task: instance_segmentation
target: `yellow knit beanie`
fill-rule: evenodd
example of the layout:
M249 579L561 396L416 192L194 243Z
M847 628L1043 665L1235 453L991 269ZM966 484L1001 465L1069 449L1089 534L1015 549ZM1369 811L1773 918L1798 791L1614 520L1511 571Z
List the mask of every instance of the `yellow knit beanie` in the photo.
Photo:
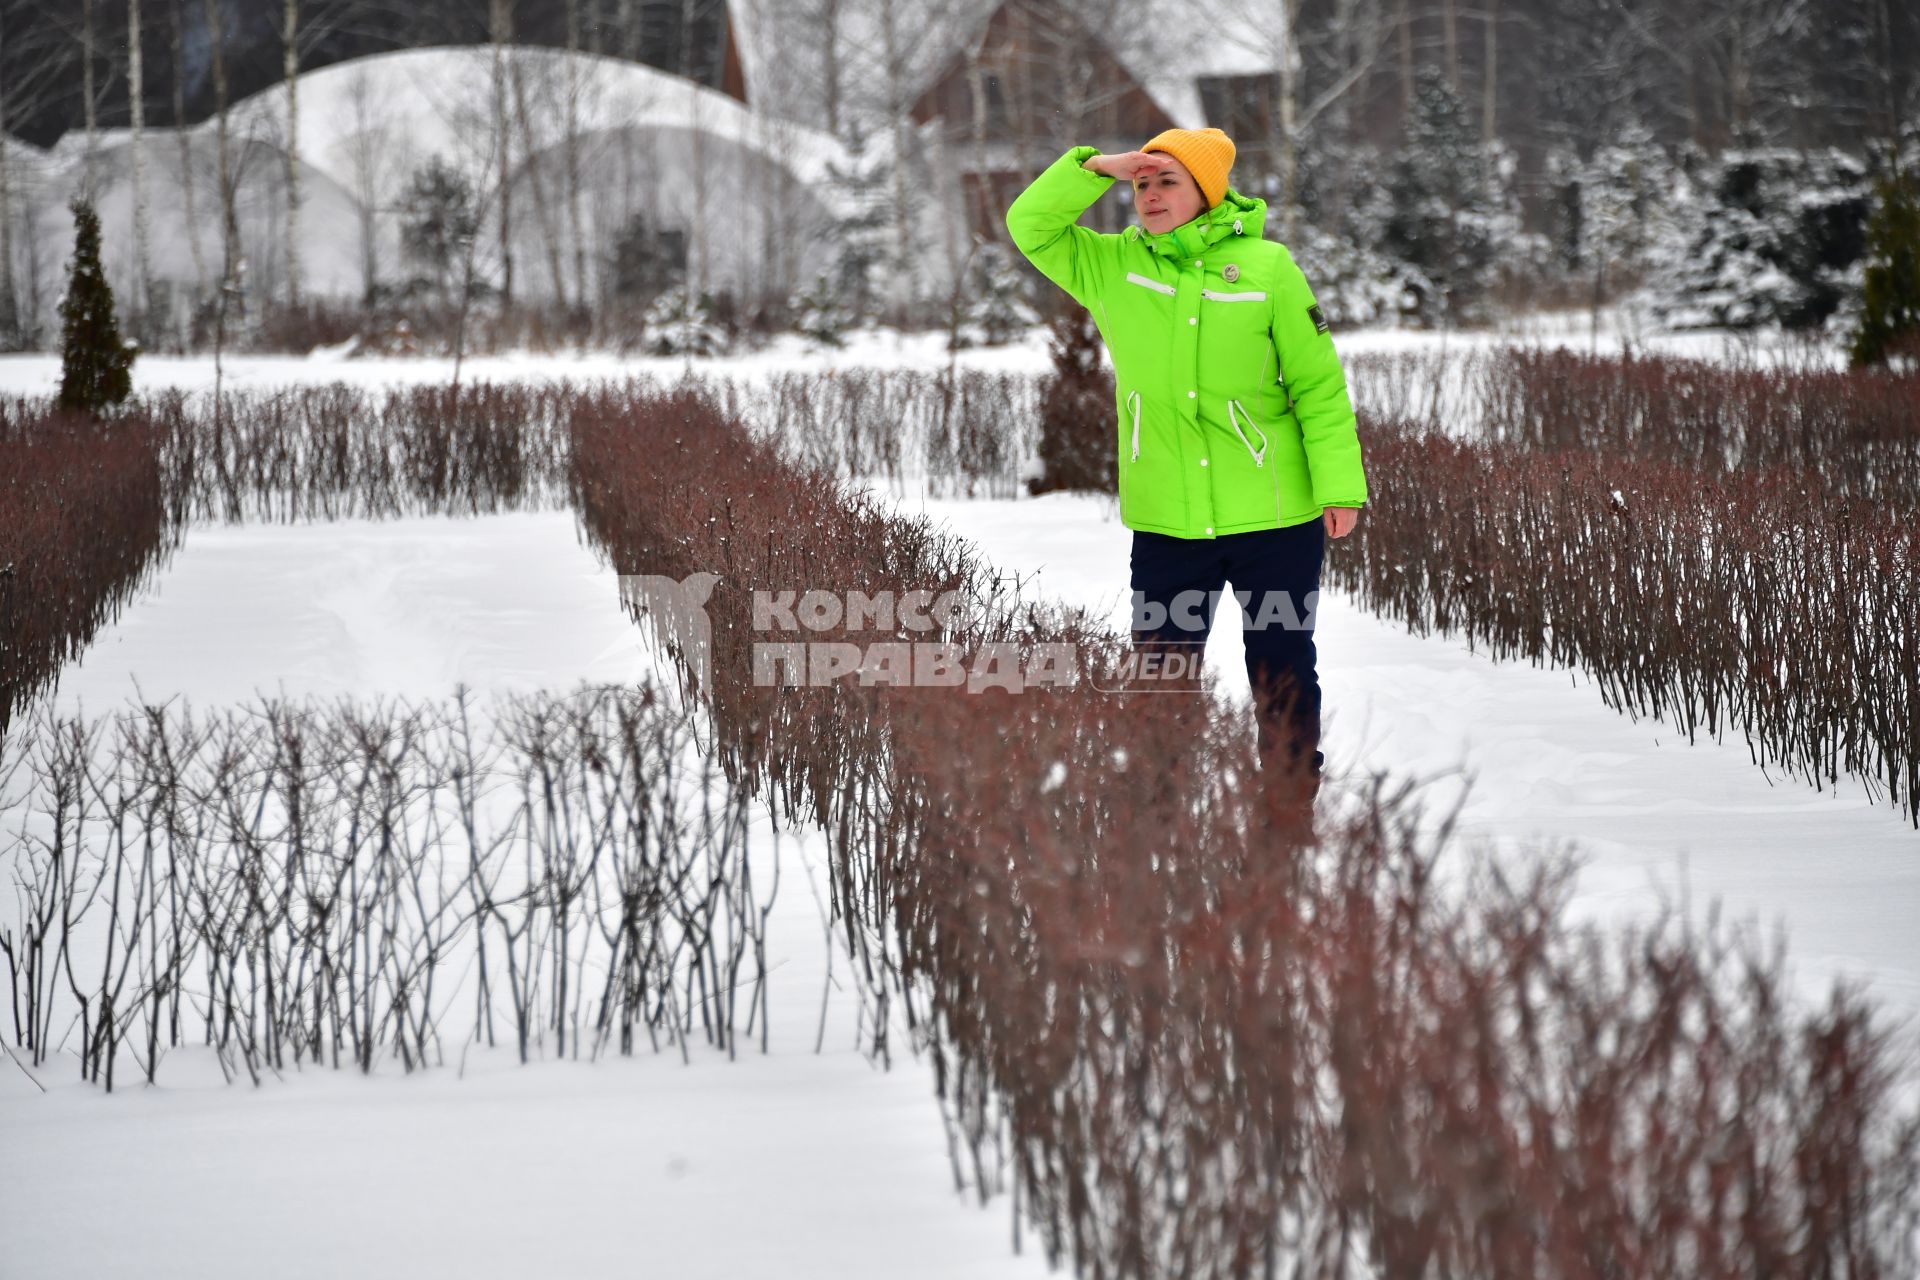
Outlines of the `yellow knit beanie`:
M1199 130L1167 129L1142 146L1141 151L1163 151L1177 158L1191 173L1211 208L1219 203L1227 187L1228 177L1236 152L1234 144L1223 131L1213 126Z

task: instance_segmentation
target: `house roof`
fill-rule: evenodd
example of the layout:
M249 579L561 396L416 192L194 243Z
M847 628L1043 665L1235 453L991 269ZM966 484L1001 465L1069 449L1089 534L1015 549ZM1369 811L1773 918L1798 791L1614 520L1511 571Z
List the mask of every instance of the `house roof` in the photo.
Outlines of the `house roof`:
M1147 94L1181 127L1196 128L1206 125L1197 81L1203 77L1259 74L1275 70L1287 45L1280 5L1248 5L1230 0L1109 0L1117 20L1102 23L1101 40ZM819 35L806 29L807 14L778 0L727 0L746 76L748 102L752 108L813 123L819 108L806 95L818 78L794 76L795 62L815 52ZM1010 3L1053 8L1068 19L1088 22L1085 8L1058 0L894 0L896 46L906 66L906 105L915 103L982 39L994 15ZM877 4L843 5L842 75L849 92L879 106L885 94L885 56Z
M1180 128L1201 128L1206 124L1198 82L1203 77L1263 74L1275 70L1286 44L1278 16L1262 18L1247 11L1263 6L1234 5L1228 0L1115 0L1115 19L1097 38ZM957 0L940 30L920 43L930 53L918 70L909 101L916 101L983 37L994 15L1011 3L1057 7L1066 17L1080 17L1081 10L1043 0Z

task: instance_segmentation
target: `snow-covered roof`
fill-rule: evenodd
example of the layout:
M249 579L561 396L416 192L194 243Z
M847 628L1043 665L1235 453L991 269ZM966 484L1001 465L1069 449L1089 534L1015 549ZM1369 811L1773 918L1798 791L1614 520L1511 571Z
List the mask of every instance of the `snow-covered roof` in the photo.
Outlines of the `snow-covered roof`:
M492 49L486 45L408 50L365 56L302 74L298 84L301 158L329 172L346 166L351 140L371 110L382 123L402 122L407 145L416 153L457 158L484 143L491 103ZM548 146L557 141L564 122L541 96L571 94L579 132L639 126L692 128L757 149L765 147L766 123L735 98L656 68L618 58L546 48L516 47L506 50L509 68L519 70L539 136ZM229 128L274 137L286 115L286 88L278 83L232 107ZM797 126L782 131L781 148L790 164L820 164L835 153L835 141L819 131ZM210 132L216 125L212 119L193 127Z
M1207 125L1198 83L1202 78L1256 75L1277 71L1287 49L1282 5L1229 5L1216 0L1144 0L1148 13L1138 22L1123 24L1109 34L1109 49L1180 128L1200 128Z
M1280 6L1235 5L1228 0L1118 0L1117 19L1094 34L1178 127L1199 128L1207 124L1198 85L1203 77L1263 74L1277 69L1287 46ZM916 47L926 55L915 69L909 101L917 100L970 48L979 44L995 14L1008 4L1024 0L957 0L929 16ZM1085 14L1071 9L1064 11L1085 21Z

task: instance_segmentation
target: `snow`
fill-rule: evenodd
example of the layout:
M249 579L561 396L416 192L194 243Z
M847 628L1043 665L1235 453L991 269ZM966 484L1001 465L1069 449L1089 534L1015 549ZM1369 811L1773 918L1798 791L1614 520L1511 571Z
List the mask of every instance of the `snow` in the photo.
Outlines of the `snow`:
M824 348L796 334L778 334L766 349L700 359L617 354L611 351L505 352L466 358L460 371L463 382L615 380L638 375L676 379L684 373L748 381L780 373L879 368L938 370L949 366L989 372L1044 372L1050 369L1047 330L1036 327L1006 346L947 352L944 331L903 333L883 327L849 332L845 348ZM1578 311L1518 317L1499 330L1444 333L1417 330L1369 329L1338 333L1338 347L1349 368L1355 406L1364 413L1373 408L1364 367L1353 369L1356 357L1468 355L1503 348L1559 348L1612 356L1630 345L1637 353L1714 360L1740 353L1763 361L1779 353L1804 354L1790 338L1778 332L1747 334L1711 329L1643 336L1627 313L1603 311L1597 330L1590 332L1590 314ZM231 391L338 382L367 387L445 384L454 373L451 357L356 358L350 341L304 354L228 355L224 361L224 385ZM212 357L144 354L134 363L133 376L136 394L171 389L210 390L216 374ZM60 378L58 352L0 354L0 394L52 395ZM1456 378L1441 394L1442 420L1467 425L1471 416L1457 398L1465 390ZM1821 352L1836 366L1845 364L1844 352L1827 348Z
M1920 836L1891 804L1871 802L1861 782L1845 778L1825 791L1756 768L1741 737L1690 744L1669 726L1611 711L1585 674L1490 660L1456 638L1414 636L1401 624L1360 609L1348 595L1323 587L1315 619L1330 804L1372 772L1421 779L1431 829L1465 795L1456 823L1462 850L1479 844L1512 859L1570 840L1586 860L1572 909L1577 917L1600 920L1647 919L1662 900L1690 891L1697 919L1718 896L1728 918L1788 929L1788 963L1803 997L1819 1001L1839 975L1861 979L1896 1018L1920 1014L1920 955L1911 923L1920 917ZM898 505L974 542L1002 572L1031 578L1025 592L1089 608L1119 631L1127 627L1129 534L1110 498L1056 493L1028 500L942 500L892 494ZM1239 609L1224 600L1204 658L1228 694L1247 698Z
M1043 1259L1011 1254L1007 1205L956 1193L929 1062L910 1057L904 1019L896 1015L893 1068L882 1071L854 1047L861 1010L837 960L822 1053L814 1052L827 976L825 839L809 829L773 837L762 813L749 839L761 857L785 860L769 927L771 1053L696 1051L689 1066L676 1053L519 1067L504 1048L416 1076L306 1070L256 1089L226 1085L207 1050L177 1050L162 1061L159 1087L122 1084L111 1096L81 1082L71 1057L56 1058L41 1095L14 1064L0 1061L0 1274L248 1277L270 1256L276 1276L330 1278L381 1267L416 1276L643 1274L725 1278L758 1274L896 1279L902 1256L928 1277L1043 1276ZM177 693L204 711L275 690L296 697L447 696L457 680L485 693L631 678L652 668L637 629L620 608L616 576L578 541L571 512L195 528L152 587L63 672L54 701L61 711L104 711Z
M537 1063L523 1070L498 1051L416 1076L306 1070L258 1089L226 1085L205 1050L178 1050L163 1062L160 1087L99 1092L59 1058L42 1095L12 1063L0 1062L0 1274L251 1277L269 1256L276 1274L324 1277L381 1267L409 1275L646 1273L685 1276L898 1277L903 1256L917 1277L1042 1275L1043 1260L1011 1253L1007 1202L956 1192L929 1064L910 1057L901 1025L892 1069L882 1072L853 1046L862 1012L823 931L825 840L808 828L773 837L759 815L755 856L786 859L770 927L772 1053ZM1420 779L1432 822L1463 796L1457 845L1520 859L1567 840L1585 857L1574 914L1603 922L1642 918L1685 887L1697 916L1717 896L1731 917L1784 927L1796 990L1814 1000L1841 974L1858 978L1898 1018L1920 1012L1920 964L1910 923L1920 916L1920 835L1852 780L1826 791L1755 768L1742 741L1688 743L1666 726L1613 713L1584 675L1487 660L1456 639L1417 636L1324 590L1317 611L1331 808L1370 770ZM196 527L151 584L60 676L56 705L92 712L179 694L208 710L264 693L446 696L457 681L487 695L633 677L653 664L620 604L617 577L583 545L570 512L533 512L473 518ZM1002 571L1032 576L1024 591L1091 607L1125 627L1129 537L1109 500L1065 493L1011 501L950 501L882 491L976 542ZM769 351L714 362L510 354L468 361L468 379L614 378L640 372L755 377L780 369L946 364L938 336L866 335L836 354L785 339ZM344 379L366 386L445 381L450 361L346 360L339 351L315 356L229 359L228 385L259 388ZM1224 607L1206 652L1228 696L1245 697L1236 611ZM210 386L211 360L142 358L134 369L138 388ZM51 393L59 372L52 356L0 357L0 392ZM1342 354L1436 350L1430 334L1342 334ZM1044 369L1039 333L1011 349L964 353L969 368ZM1584 314L1520 337L1587 345ZM1720 334L1688 334L1661 348L1710 356L1725 350ZM1516 337L1452 335L1445 343L1480 348ZM823 990L828 992L825 1050L813 1052Z
M783 218L789 233L801 237L836 208L843 193L823 176L840 147L825 131L755 113L730 96L640 63L556 49L509 47L502 61L526 101L531 141L515 122L514 200L521 210L533 207L526 187L537 170L561 166L570 123L580 147L582 230L592 244L608 245L627 216L640 207L654 223L700 231L714 215L701 201L732 192L736 235L697 237L715 281L749 272L744 245L764 232L755 219ZM400 255L399 212L416 168L436 157L486 192L495 178L491 153L494 50L481 45L404 50L364 56L303 73L297 79L302 208L299 248L306 296L361 297L363 210L369 207L383 281L396 286L407 275ZM150 208L151 276L200 290L220 262L216 194L217 116L182 129L146 128L141 149ZM273 292L283 277L287 92L283 81L230 106L227 133L242 175L236 199L242 246L257 286ZM65 204L85 174L87 138L77 129L23 169L19 195L42 243L37 259L40 290L55 298L73 233ZM118 129L97 132L98 204L114 289L125 297L135 281L130 132ZM535 227L524 216L514 235L523 295L555 290ZM181 139L192 153L195 219L186 219ZM790 197L779 209L762 206L776 170L785 175Z

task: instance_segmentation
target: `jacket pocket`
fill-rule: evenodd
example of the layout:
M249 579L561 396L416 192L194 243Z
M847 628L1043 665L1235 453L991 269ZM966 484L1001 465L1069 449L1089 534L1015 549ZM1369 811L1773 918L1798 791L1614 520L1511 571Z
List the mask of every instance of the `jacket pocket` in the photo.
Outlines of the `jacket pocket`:
M1122 518L1133 528L1142 524L1163 529L1183 527L1186 519L1187 501L1182 482L1179 440L1169 436L1164 421L1150 418L1150 407L1139 389L1128 389L1121 403L1118 491ZM1154 434L1155 422L1161 422L1159 434Z
M1125 277L1126 282L1152 290L1170 296L1178 294L1176 287L1135 272L1128 272Z
M1228 399L1227 404L1229 422L1234 432L1254 460L1256 467L1263 467L1270 443L1264 431L1257 425L1238 400ZM1257 449L1240 425L1242 418L1247 426L1260 440Z
M1268 294L1264 291L1221 292L1202 288L1201 297L1206 300L1227 303L1266 302Z

